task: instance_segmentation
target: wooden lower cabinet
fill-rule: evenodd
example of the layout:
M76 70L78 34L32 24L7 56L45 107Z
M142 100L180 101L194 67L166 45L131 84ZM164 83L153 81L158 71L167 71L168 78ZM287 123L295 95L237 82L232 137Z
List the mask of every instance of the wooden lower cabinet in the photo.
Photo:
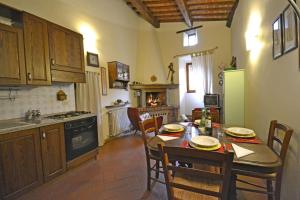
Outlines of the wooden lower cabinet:
M44 179L46 182L58 176L66 171L66 154L65 150L64 129L64 125L62 124L54 124L56 125L52 125L40 128L41 141L42 151L42 157L43 165Z
M14 133L0 135L0 199L12 199L33 188L43 183L43 176L41 154L41 149L39 133L39 129L32 129L30 130L22 131Z
M13 199L43 183L50 180L66 171L66 159L64 133L64 124L62 123L28 130L5 134L0 134L0 200Z

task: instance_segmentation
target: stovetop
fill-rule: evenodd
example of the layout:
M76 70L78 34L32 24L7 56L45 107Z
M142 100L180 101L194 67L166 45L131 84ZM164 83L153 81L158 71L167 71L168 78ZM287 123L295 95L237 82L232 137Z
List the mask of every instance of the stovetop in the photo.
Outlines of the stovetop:
M78 116L85 114L89 114L91 112L81 111L70 111L72 112L60 113L62 114L51 115L45 118L54 119L63 119L70 118Z

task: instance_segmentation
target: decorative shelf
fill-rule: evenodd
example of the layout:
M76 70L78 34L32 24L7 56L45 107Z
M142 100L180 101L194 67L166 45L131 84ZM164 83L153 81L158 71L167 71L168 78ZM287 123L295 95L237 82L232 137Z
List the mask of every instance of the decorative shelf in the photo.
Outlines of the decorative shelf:
M130 84L130 89L136 90L147 89L175 89L179 88L179 84Z

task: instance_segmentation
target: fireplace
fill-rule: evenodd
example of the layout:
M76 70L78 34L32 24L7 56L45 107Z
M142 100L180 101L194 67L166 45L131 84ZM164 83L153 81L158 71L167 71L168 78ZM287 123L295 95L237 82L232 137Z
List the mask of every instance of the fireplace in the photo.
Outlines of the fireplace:
M162 92L147 92L145 93L146 97L145 99L146 101L146 105L147 107L151 106L152 107L159 106L163 106L167 105L166 100L166 92L164 91Z

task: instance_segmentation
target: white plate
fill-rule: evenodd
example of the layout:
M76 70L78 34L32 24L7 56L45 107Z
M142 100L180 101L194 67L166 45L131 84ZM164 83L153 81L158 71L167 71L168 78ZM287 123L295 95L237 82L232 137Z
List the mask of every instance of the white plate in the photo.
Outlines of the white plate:
M196 136L191 138L191 143L197 146L202 147L213 147L218 145L219 144L220 144L219 140L213 137L207 136Z
M228 128L227 131L236 135L244 136L249 135L253 135L254 131L250 129L238 127L230 127L232 128Z
M167 124L165 125L164 126L164 130L169 131L177 131L184 130L184 126L183 126L179 124Z

